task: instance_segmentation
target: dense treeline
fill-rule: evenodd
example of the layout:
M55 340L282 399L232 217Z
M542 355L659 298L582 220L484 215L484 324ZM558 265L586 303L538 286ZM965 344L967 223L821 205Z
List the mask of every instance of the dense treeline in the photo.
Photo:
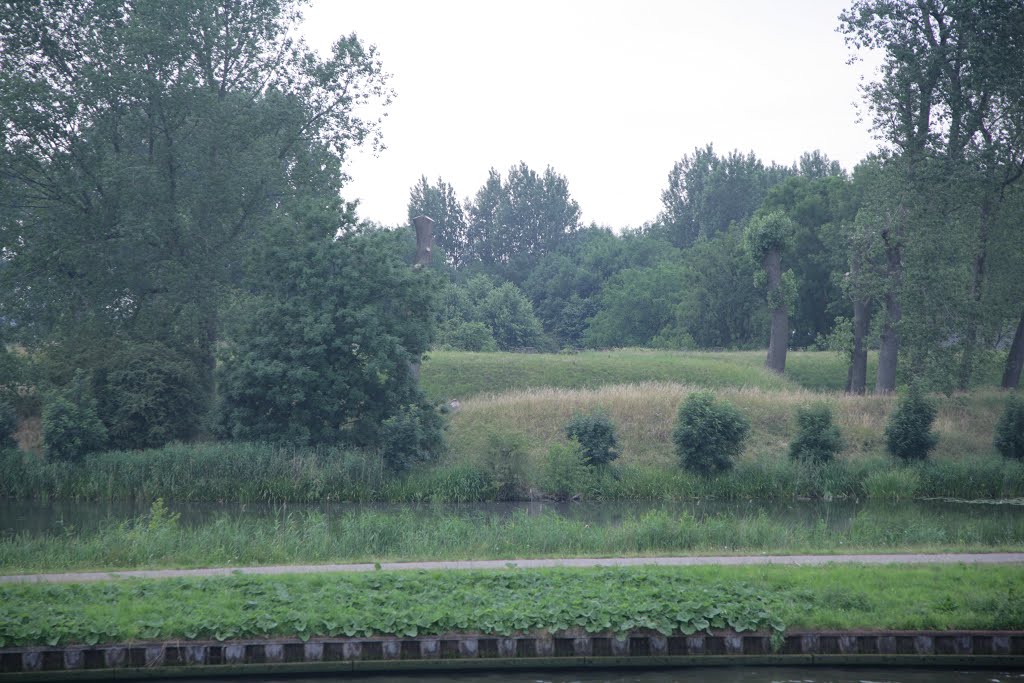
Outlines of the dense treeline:
M640 346L674 349L769 349L767 367L785 373L787 348L831 348L849 356L848 391L891 393L901 375L940 390L968 389L988 363L1004 363L1003 386L1017 387L1024 360L1024 49L1024 9L1014 0L890 2L855 0L838 22L853 51L879 50L883 64L864 90L867 112L882 147L846 171L821 151L807 152L789 166L765 162L753 152L720 152L710 144L687 153L670 169L659 215L640 227L584 225L567 179L551 168L491 169L479 191L463 200L445 180L421 178L410 192L409 219L424 213L435 220L434 268L411 268L413 237L407 226L389 229L362 222L344 195L343 161L354 146L378 143L378 122L362 116L364 102L387 103L392 95L376 52L353 35L340 37L329 55L318 55L296 37L301 0L198 0L170 4L147 0L36 1L6 4L0 16L0 342L0 416L8 439L13 412L41 415L48 454L69 459L102 448L145 448L199 436L387 449L396 470L437 452L440 420L417 387L417 362L432 345L475 350L546 350ZM878 349L878 376L867 378L867 350Z
M807 153L789 167L761 161L754 152L719 154L710 144L684 156L670 171L659 217L639 229L614 232L598 226L579 227L579 209L567 192L568 183L549 167L542 177L521 163L504 178L494 168L477 194L460 205L454 189L440 178L433 184L423 177L410 195L409 216L436 211L441 217L443 259L456 289L484 274L503 287L510 282L528 297L550 348L636 346L675 348L769 348L767 367L784 373L786 348L834 348L850 355L848 390L858 393L868 390L866 351L877 347L880 359L874 390L882 394L895 390L900 359L906 375L941 390L968 389L984 363L1004 362L1003 387L1017 387L1024 362L1024 230L1024 50L1024 8L1011 0L907 3L858 0L840 18L840 29L853 51L878 50L883 64L863 89L868 112L882 147L848 173L819 150ZM478 327L471 347L457 333L442 338L452 348L484 348L491 343ZM523 325L534 324L529 312L519 307Z

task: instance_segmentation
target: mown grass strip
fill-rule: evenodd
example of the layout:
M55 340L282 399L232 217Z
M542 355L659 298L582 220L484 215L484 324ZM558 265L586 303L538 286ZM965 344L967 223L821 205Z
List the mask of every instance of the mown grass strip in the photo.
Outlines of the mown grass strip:
M218 639L281 636L305 638L320 636L424 635L463 631L499 634L577 628L590 632L625 632L646 627L664 633L692 633L709 629L768 630L779 634L785 629L1024 629L1024 573L1019 568L960 566L870 567L861 566L668 568L656 567L439 572L378 572L360 575L243 576L181 580L128 580L97 584L59 585L11 585L0 587L0 646L108 642L159 639Z
M764 354L760 352L733 352L716 354L638 349L620 349L608 351L590 351L568 354L482 353L442 351L431 351L422 366L421 383L428 396L434 400L463 399L471 396L545 387L577 389L652 381L683 383L706 387L755 387L769 389L795 388L800 386L764 369ZM831 361L824 356L833 354L821 354L821 361ZM810 364L821 363L816 357ZM837 375L846 376L843 368Z
M255 519L221 516L209 524L185 528L158 506L153 514L84 534L20 535L0 539L0 569L6 574L71 570L244 566L384 561L643 556L701 554L792 554L912 551L1012 551L1024 549L1024 514L1014 509L991 515L970 507L947 511L882 506L865 508L848 521L831 525L824 517L814 524L767 514L716 514L699 519L686 512L655 510L604 523L562 517L551 512L538 515L459 514L412 510L347 512L332 517L319 512Z

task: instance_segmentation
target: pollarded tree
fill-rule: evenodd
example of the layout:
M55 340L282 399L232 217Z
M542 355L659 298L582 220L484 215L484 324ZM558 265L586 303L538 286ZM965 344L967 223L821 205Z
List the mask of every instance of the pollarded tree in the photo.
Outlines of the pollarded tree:
M755 216L748 225L744 234L745 244L749 254L764 270L757 277L763 280L767 290L767 298L771 315L771 325L766 367L778 373L784 373L789 335L789 323L788 312L795 298L795 279L791 271L782 272L782 256L791 248L795 229L793 221L780 210Z

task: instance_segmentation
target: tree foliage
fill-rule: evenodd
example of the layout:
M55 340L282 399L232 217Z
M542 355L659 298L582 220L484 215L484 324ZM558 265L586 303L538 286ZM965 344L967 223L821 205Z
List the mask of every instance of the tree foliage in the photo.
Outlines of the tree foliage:
M168 3L154 0L34 0L5 4L0 16L0 108L5 114L0 136L0 240L5 262L0 271L0 316L17 322L16 333L22 343L63 349L85 361L112 339L126 343L157 343L190 360L209 386L222 306L232 285L240 280L249 262L249 251L283 223L306 235L330 236L341 222L340 163L353 146L377 140L377 121L363 117L361 104L391 98L376 53L353 36L341 37L323 58L294 35L301 19L293 0L184 1Z
M659 217L661 229L675 246L688 247L702 237L710 238L725 230L733 223L743 223L758 209L770 188L796 171L773 164L767 167L752 152L745 154L735 151L720 157L709 143L705 148L696 148L692 155L686 155L674 165L669 175L669 186L662 194L663 211Z
M491 168L486 182L467 206L467 259L515 276L520 268L531 266L537 258L561 245L580 229L580 209L569 193L567 180L549 167L540 175L522 162L510 168L504 180L497 170ZM526 277L520 273L519 282Z
M379 443L381 424L407 407L423 403L409 366L431 345L438 283L432 271L411 269L404 256L402 235L384 231L353 231L340 238L290 244L283 240L267 250L260 278L252 284L257 294L247 306L248 316L222 354L219 382L222 401L222 422L227 434L236 439L285 442L303 445L345 443L370 446Z

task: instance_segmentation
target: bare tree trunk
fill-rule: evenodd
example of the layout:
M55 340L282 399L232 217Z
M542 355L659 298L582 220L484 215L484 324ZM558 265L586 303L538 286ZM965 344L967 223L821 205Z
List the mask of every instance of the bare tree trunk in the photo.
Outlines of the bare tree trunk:
M862 395L866 393L867 362L868 351L866 342L870 323L870 303L862 299L856 299L853 306L854 310L853 319L853 348L851 362L849 369L847 391L848 393Z
M899 348L899 339L897 328L902 316L901 305L898 296L898 289L902 273L902 261L898 243L894 240L890 241L888 231L884 231L883 237L886 241L886 251L889 286L884 297L885 307L885 321L880 337L880 348L875 390L875 394L885 394L895 392L897 364Z
M764 257L763 265L766 271L769 296L769 301L775 299L777 304L773 309L771 315L771 328L769 346L766 362L766 367L775 372L782 374L785 369L786 356L789 331L787 306L782 296L781 252L777 250L771 250Z
M432 259L433 232L434 220L424 215L420 215L413 219L416 234L417 250L413 267L418 269L429 267ZM419 382L421 364L418 357L414 362L410 362L410 371L415 380Z
M1022 311L1021 317L1018 323L1015 334L1006 363L1002 383L1002 387L1008 389L1015 389L1019 387L1022 370L1024 367L1024 311Z

